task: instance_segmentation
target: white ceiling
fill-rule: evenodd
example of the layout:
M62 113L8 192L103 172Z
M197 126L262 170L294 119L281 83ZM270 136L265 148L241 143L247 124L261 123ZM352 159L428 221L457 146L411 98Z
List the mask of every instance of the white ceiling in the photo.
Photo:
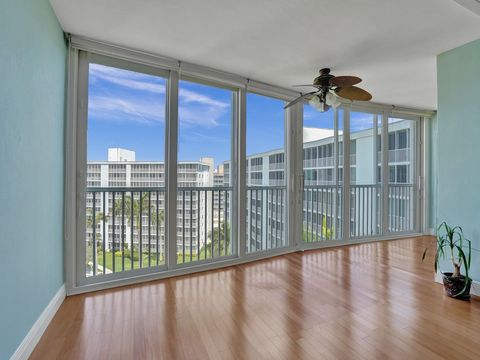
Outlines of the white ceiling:
M451 0L208 0L50 0L64 30L68 32L227 71L253 79L285 87L311 82L320 67L331 67L334 75L357 75L364 79L363 86L372 93L375 102L432 109L436 109L436 55L480 37L480 17Z

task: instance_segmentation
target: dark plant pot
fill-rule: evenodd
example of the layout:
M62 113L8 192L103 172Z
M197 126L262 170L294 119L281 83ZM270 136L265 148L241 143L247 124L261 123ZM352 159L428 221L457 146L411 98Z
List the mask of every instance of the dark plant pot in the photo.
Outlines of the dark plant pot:
M469 300L470 296L471 280L468 278L468 282L465 276L461 275L458 277L452 277L453 273L447 273L442 273L444 287L447 295L450 297L462 300Z

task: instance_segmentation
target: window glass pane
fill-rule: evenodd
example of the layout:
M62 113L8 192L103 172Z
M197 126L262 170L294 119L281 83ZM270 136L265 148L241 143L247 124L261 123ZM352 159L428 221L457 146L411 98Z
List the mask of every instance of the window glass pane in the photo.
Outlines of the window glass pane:
M396 138L395 133L389 133L389 142L388 146L389 150L392 150L396 148Z
M233 91L184 80L180 80L179 87L178 163L177 172L177 263L182 264L233 255L233 246L231 232L231 204L232 194L230 178L232 123L232 107Z
M389 144L389 150L388 161L390 170L389 199L389 207L388 211L389 223L389 232L413 231L415 228L415 217L414 213L415 205L414 201L416 188L414 184L414 170L415 148L409 145L417 143L411 135L415 133L416 125L416 121L397 118L389 118L388 125L389 138L395 138L396 142L393 145Z
M400 130L402 131L398 131L398 147L399 149L403 149L407 148L407 131L409 130Z
M88 81L87 179L86 204L86 238L87 242L86 275L91 276L161 265L165 263L165 225L164 221L165 191L164 155L165 143L165 99L166 79L146 72L133 71L91 62L89 66Z
M403 184L407 183L407 165L399 165L396 167L397 171L397 183L403 183Z
M340 239L342 230L342 190L340 185L343 180L343 159L342 138L343 110L338 109L338 138L335 142L334 117L334 110L330 109L326 112L320 112L309 105L304 105L303 132L303 170L304 176L303 227L302 241L307 242L313 242ZM336 166L338 169L337 178L334 177Z
M393 166L389 165L389 180L391 183L395 183L396 179L396 170L395 166Z
M351 215L350 223L351 225L351 237L360 237L373 236L380 233L381 229L381 197L382 191L381 178L379 170L381 167L381 145L377 144L381 141L381 124L380 117L374 114L357 112L350 112L350 181L351 187L350 191L351 195L350 199Z
M285 147L285 101L252 93L247 93L246 151L247 156L246 160L247 166L246 182L247 186L246 213L246 252L253 252L286 246L286 206Z

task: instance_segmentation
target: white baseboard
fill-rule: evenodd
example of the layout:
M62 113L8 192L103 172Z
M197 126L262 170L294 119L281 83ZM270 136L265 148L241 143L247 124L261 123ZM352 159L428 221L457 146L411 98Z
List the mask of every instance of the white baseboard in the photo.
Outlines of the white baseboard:
M23 340L15 352L11 357L10 360L27 360L31 354L51 321L66 297L66 293L65 284L63 284L43 311Z
M472 283L470 293L471 295L480 296L480 282L473 280L472 279ZM435 282L443 284L443 281L441 273L437 272L434 276L434 280Z
M431 235L433 236L437 235L435 233L435 229L433 228L428 228L427 231L427 235Z

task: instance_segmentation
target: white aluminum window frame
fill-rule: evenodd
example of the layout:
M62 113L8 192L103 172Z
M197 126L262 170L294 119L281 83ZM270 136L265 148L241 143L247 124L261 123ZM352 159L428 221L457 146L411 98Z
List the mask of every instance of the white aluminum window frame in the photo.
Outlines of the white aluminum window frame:
M428 192L426 191L427 183L425 179L425 171L429 157L426 151L425 130L428 125L428 121L435 113L414 109L399 108L371 103L350 103L344 102L341 107L343 111L343 132L342 136L343 154L350 154L350 112L360 112L374 115L375 119L380 120L380 128L382 136L382 156L381 160L382 168L382 198L381 227L382 233L377 236L361 236L350 238L350 217L345 215L350 208L350 197L345 195L350 193L350 156L344 156L343 171L343 192L342 239L321 242L307 243L302 241L303 215L303 204L297 210L302 214L298 218L296 238L300 239L298 248L303 250L347 245L382 240L398 239L407 236L418 236L428 233L427 223L425 219L428 209ZM393 232L388 231L388 193L389 189L388 158L388 119L393 118L415 121L414 138L411 133L411 144L415 141L414 163L412 167L414 174L414 195L415 199L414 212L415 225L413 231ZM297 142L300 147L298 160L301 165L298 176L303 178L303 133L298 131ZM334 111L334 142L338 143L338 111ZM303 195L303 179L301 180L300 201L302 203ZM371 129L378 132L378 125ZM303 127L303 115L300 122ZM338 158L335 163L338 169Z
M291 90L259 82L236 75L170 58L76 36L70 36L68 60L66 132L65 153L65 211L64 222L65 254L64 258L67 294L75 294L223 267L256 260L312 247L334 246L399 237L403 234L351 241L347 238L342 241L333 241L328 244L313 244L303 245L301 240L303 184L303 139L302 135L303 115L303 104L297 104L285 110L286 144L285 173L286 177L288 210L286 229L288 246L284 248L245 254L245 240L246 160L246 91L287 101L293 100L300 94ZM78 274L84 274L84 260L80 258L77 239L83 239L84 233L79 233L79 225L85 204L81 199L81 191L85 191L85 185L80 186L77 180L85 177L85 156L82 152L86 144L84 124L79 121L82 116L86 120L86 95L85 70L80 59L81 51L112 59L112 66L117 63L131 64L134 69L139 67L157 73L168 74L168 88L166 112L165 168L166 178L166 244L169 254L166 259L176 259L176 238L169 232L176 229L176 203L177 171L171 171L177 162L178 110L178 95L179 73L197 82L217 85L235 90L233 135L232 142L233 149L231 166L233 195L232 200L233 217L232 236L237 238L237 257L197 265L180 267L168 261L163 272L145 270L145 274L137 272L132 276L119 275L107 281L85 282L78 278ZM435 112L371 103L354 103L343 103L344 129L349 129L349 111L360 111L380 114L384 122L390 116L401 117L412 116L420 119L423 138L427 138L424 131L429 118L433 116ZM419 207L418 216L424 219L427 211L424 173L428 167L424 141L417 155L417 166L423 170L418 184L422 194L418 198ZM348 154L348 141L343 141L344 154ZM344 171L344 182L349 180ZM420 218L415 224L421 225ZM347 234L345 227L342 234Z
M265 255L270 256L282 253L286 250L290 250L295 248L297 244L291 240L296 238L293 233L290 233L291 227L291 220L290 220L293 195L293 187L294 179L291 179L295 172L291 170L293 160L291 146L293 146L292 142L292 138L294 134L294 125L297 118L293 112L295 107L284 110L284 177L286 189L285 208L285 236L286 246L273 249L267 249L246 253L246 226L247 222L246 215L246 205L240 208L241 218L238 224L242 224L243 232L239 235L243 241L243 257L247 259ZM247 79L247 85L245 89L245 118L243 122L243 134L241 151L242 161L246 164L247 159L246 150L246 141L248 135L246 131L247 119L246 115L248 104L246 100L249 93L282 101L286 103L294 98L283 94L276 93L269 88L265 88L254 84L250 85L250 81ZM242 179L243 192L238 193L244 195L240 197L246 202L247 173L245 167L242 172L237 172Z

